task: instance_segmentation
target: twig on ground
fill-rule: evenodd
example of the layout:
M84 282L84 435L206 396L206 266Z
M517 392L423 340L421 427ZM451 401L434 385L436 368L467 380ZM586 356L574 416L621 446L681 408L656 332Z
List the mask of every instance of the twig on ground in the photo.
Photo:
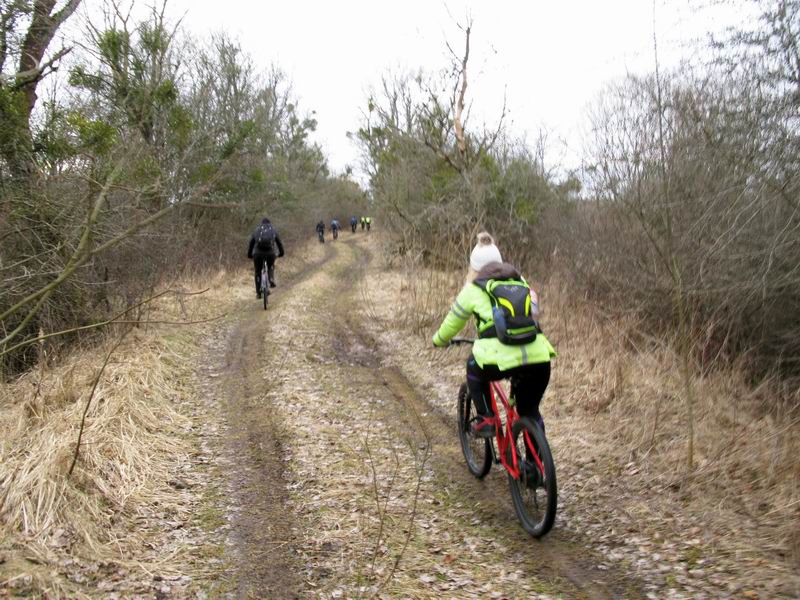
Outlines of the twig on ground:
M91 391L85 405L80 424L79 431L71 464L67 473L67 477L71 476L78 459L80 450L81 442L85 426L85 421L94 395L103 373L110 360L111 356L122 343L128 334L133 329L130 326L117 340L106 355L102 365L94 379Z

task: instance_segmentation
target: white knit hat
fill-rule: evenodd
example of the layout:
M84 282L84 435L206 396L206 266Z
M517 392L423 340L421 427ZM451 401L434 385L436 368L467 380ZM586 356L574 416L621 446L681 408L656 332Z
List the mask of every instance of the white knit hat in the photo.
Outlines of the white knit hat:
M491 235L486 232L482 232L477 235L478 242L472 251L470 258L470 266L474 271L478 271L486 265L492 262L502 262L502 258L499 250L495 244Z

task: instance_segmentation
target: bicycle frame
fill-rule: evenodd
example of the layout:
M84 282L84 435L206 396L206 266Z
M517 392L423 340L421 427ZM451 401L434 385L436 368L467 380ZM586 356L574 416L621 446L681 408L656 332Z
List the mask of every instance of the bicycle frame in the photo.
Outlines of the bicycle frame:
M501 463L514 479L518 479L520 475L519 460L516 445L511 443L513 425L520 417L512 404L505 390L499 381L491 381L490 386L490 401L495 417L497 447L498 457L494 455L494 463ZM533 456L540 473L544 474L544 467L527 431L523 430L524 439L529 455ZM506 416L504 428L499 415L496 397L499 397L505 411ZM510 455L511 463L507 458L509 446L511 450ZM495 452L493 444L491 452Z

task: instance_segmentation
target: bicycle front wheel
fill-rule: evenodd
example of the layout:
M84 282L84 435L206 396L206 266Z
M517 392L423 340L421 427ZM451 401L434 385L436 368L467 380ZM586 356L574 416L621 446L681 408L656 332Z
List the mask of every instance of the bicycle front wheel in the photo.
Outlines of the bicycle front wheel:
M512 442L516 451L520 469L519 477L515 478L508 474L511 494L516 514L524 529L533 536L538 538L548 533L554 523L557 506L557 486L554 462L549 445L542 429L528 418L520 418L512 427Z
M475 437L471 430L472 423L477 417L477 412L466 384L462 384L458 396L458 434L465 460L470 473L479 479L484 477L490 471L492 458L489 439Z
M268 275L266 270L262 271L261 286L261 290L263 301L263 306L266 311L268 303L269 287L267 282L268 280Z

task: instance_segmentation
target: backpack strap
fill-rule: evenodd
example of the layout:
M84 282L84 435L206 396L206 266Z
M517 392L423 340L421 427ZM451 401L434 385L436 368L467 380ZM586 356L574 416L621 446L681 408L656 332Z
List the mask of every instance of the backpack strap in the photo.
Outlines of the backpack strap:
M487 321L481 318L481 317L477 312L473 312L473 316L475 317L477 324L477 330L479 338L490 337L496 337L496 331L493 324L491 320Z
M490 326L483 330L478 330L478 339L491 338L497 338L497 331L495 325L492 323Z
M484 320L475 312L475 316L478 323L478 339L497 337L496 329L493 322ZM495 300L488 290L491 284L495 280L491 279L477 279L472 282L489 296L489 297L493 307L495 304Z
M475 279L473 282L474 286L475 285L485 292L489 293L488 292L487 290L488 284L493 280L489 279Z

